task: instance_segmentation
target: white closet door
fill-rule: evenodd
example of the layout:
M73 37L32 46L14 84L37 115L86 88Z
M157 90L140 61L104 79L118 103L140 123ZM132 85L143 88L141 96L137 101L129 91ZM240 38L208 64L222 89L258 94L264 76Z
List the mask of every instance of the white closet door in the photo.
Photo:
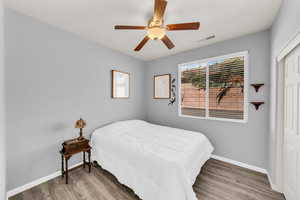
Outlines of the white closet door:
M300 47L298 47L286 57L285 62L285 99L284 134L284 193L287 200L300 200Z

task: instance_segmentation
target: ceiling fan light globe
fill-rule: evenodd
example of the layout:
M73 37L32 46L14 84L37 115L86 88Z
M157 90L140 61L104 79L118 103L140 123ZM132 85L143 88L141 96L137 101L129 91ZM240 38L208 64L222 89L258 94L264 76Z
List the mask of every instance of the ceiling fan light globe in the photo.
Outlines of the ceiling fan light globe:
M162 39L165 35L165 29L161 27L149 27L147 31L147 34L149 38L153 40Z

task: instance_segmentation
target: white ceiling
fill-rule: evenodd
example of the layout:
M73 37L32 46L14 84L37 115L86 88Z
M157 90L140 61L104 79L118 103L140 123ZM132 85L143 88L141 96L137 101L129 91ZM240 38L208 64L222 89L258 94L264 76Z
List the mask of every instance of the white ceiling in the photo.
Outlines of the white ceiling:
M154 0L20 0L6 0L6 6L25 14L37 18L42 21L56 26L60 28L77 34L84 38L97 42L103 45L144 60L149 60L169 55L210 44L248 34L268 29L271 25L279 9L282 0L169 0L166 12L165 20L165 24L190 22L197 21L201 21L201 27L199 31L176 31L167 33L176 46L173 50L168 50L161 41L149 41L140 52L132 51L143 38L146 32L144 30L132 31L116 31L112 28L117 24L124 25L146 25L153 12ZM199 42L203 38L215 33L216 38L212 40Z

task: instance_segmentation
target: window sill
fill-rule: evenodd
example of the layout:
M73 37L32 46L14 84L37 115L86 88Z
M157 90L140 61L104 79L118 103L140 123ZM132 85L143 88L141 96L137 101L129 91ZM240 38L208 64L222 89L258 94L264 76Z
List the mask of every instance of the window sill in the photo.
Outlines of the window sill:
M210 117L202 117L192 116L179 114L178 116L180 117L187 118L197 119L206 120L218 121L231 122L240 123L244 123L244 124L248 122L248 119L239 120L235 119L218 118Z

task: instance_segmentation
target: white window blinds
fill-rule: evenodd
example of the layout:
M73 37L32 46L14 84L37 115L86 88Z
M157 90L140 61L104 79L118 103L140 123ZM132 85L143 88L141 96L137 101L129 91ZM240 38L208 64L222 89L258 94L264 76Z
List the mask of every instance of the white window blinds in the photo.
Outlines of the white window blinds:
M179 85L180 94L179 111L179 116L204 118L209 119L215 119L246 122L247 118L247 78L248 56L248 52L243 52L234 54L197 61L190 63L179 65L179 76L180 80Z

